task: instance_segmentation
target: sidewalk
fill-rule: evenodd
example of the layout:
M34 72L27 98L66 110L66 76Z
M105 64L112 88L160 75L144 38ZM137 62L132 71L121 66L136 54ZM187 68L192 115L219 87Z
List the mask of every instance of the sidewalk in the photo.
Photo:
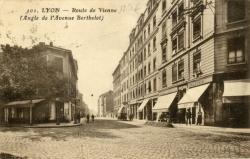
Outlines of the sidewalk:
M53 128L68 127L73 127L82 125L83 121L81 118L81 122L76 124L74 124L74 121L72 121L68 123L60 123L60 125L56 125L56 123L49 123L35 124L31 125L25 124L4 124L0 125L0 127L16 127L31 128Z
M194 125L178 124L174 124L172 125L176 128L187 129L198 131L201 131L222 133L232 133L249 134L250 136L250 128L227 128L223 127L207 126Z
M70 127L79 126L83 124L81 123L74 124L73 120L72 122L68 123L60 123L60 125L56 125L56 123L51 123L41 124L37 124L29 126L23 126L26 128L55 128L66 127Z

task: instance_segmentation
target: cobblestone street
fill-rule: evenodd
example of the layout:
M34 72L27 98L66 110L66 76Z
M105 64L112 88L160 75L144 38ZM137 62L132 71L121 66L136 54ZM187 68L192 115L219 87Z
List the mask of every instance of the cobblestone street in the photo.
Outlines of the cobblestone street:
M196 132L183 128L169 128L146 126L140 123L132 122L124 122L113 120L98 120L94 123L84 124L80 127L64 128L8 128L4 127L0 128L0 158L6 158L11 155L22 158L35 158L33 159L43 158L74 159L108 159L112 158L119 159L142 159L188 158L229 158L250 157L250 134L242 134L214 133L203 131Z

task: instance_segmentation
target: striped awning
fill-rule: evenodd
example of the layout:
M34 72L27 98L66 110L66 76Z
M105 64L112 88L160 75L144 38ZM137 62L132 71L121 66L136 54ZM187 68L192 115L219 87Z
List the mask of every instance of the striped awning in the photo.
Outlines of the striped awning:
M195 102L198 102L199 99L206 90L210 84L211 83L207 84L196 87L188 89L186 93L180 101L179 100L178 107L180 109L182 108L193 107Z
M224 90L223 97L246 96L250 96L250 81L249 79L247 80L236 80L228 81L224 81Z
M148 103L149 99L144 99L146 100L143 100L142 104L140 106L137 111L139 112L143 112L142 111L146 105Z
M118 114L122 113L122 111L124 107L125 106L121 106L118 110Z
M169 107L170 107L174 100L176 96L177 92L176 92L174 93L173 93L159 97L157 102L153 108L152 109L153 112L168 112Z

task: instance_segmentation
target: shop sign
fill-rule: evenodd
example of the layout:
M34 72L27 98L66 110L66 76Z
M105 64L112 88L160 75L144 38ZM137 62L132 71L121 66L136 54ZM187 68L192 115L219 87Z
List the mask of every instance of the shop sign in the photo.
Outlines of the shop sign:
M188 84L189 86L189 88L195 87L208 83L212 81L212 77L208 77L208 78L197 80L199 81L195 81Z

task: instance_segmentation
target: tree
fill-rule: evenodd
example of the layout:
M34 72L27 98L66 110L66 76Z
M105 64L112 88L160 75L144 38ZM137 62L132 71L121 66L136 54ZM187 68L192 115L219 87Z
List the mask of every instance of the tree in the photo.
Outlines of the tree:
M28 49L16 46L2 45L3 54L0 60L0 99L6 102L10 101L41 98L51 99L52 98L60 97L64 99L69 99L69 92L68 88L69 84L68 79L63 76L53 65L48 65L46 58L42 52L44 51L44 47L38 45Z

